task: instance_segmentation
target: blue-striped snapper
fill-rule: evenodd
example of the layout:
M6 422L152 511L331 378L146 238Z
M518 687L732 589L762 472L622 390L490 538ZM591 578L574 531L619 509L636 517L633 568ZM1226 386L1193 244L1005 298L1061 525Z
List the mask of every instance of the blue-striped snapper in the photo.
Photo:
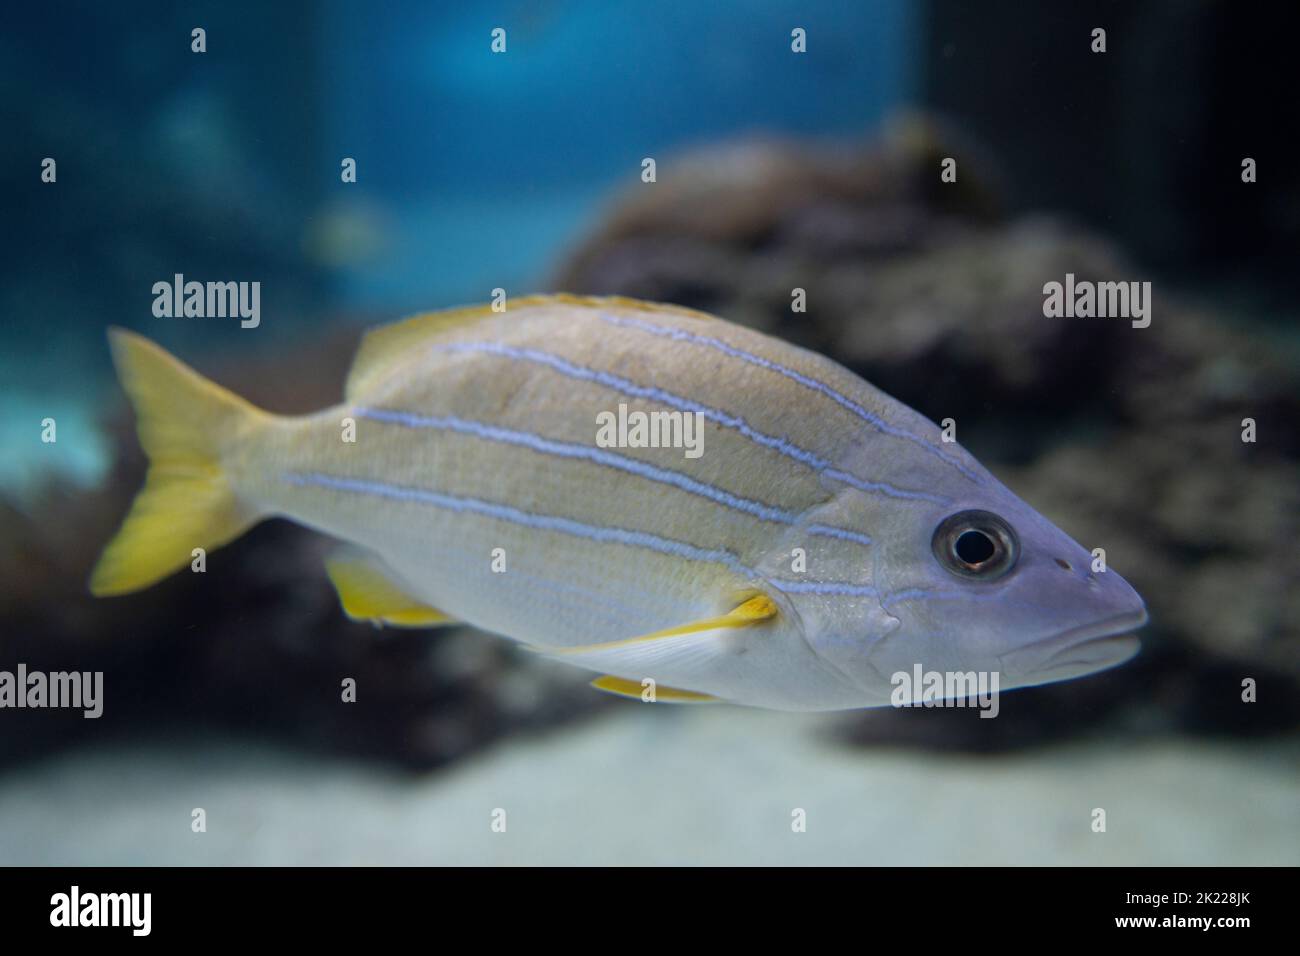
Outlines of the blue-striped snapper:
M114 328L109 337L119 377L136 410L138 434L151 463L144 487L91 575L92 593L114 596L146 587L190 563L194 548L216 549L268 516L283 516L340 540L326 567L347 615L379 624L418 627L463 622L513 639L536 651L603 674L593 685L629 696L676 702L722 701L787 710L835 710L888 704L900 672L996 672L1004 689L1078 677L1119 663L1133 655L1146 612L1139 595L1113 570L1093 570L1093 556L1010 491L932 422L824 357L704 313L629 299L553 295L517 299L501 312L485 306L425 314L373 330L363 340L340 405L301 418L270 415L215 385L140 336ZM705 424L698 457L662 447L601 447L596 424L622 405L640 412L689 414Z

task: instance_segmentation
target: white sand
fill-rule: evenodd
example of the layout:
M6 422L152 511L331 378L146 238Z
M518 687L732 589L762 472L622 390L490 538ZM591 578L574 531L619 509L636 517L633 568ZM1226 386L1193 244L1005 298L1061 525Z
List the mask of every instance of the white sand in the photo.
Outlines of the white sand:
M823 734L827 719L722 708L673 708L630 703L605 718L536 738L520 738L446 771L405 776L358 762L314 757L228 740L69 752L0 776L0 864L492 864L568 863L853 864L1300 864L1300 761L1295 743L1239 745L1182 742L1087 745L992 759L847 748ZM1108 833L1091 832L1092 808L1106 808ZM207 833L190 832L193 807L207 810ZM791 832L792 809L807 811L807 833ZM492 810L506 809L507 832L490 831Z

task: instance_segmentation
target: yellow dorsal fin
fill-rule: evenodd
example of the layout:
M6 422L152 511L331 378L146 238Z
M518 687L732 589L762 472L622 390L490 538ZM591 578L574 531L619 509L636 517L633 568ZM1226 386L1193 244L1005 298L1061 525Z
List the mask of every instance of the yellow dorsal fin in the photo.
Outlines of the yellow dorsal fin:
M747 600L725 615L701 620L687 624L630 638L595 644L550 648L545 649L557 655L575 655L611 650L632 645L688 635L693 633L748 626L774 617L778 612L778 606L770 597L760 594Z
M344 611L351 619L402 627L431 627L456 623L449 616L412 598L391 580L376 558L352 548L344 548L327 560L326 567L328 575L338 594Z
M710 319L708 314L677 306L615 296L603 297L560 294L536 295L506 300L505 312L495 312L490 305L480 305L420 314L371 330L363 339L350 371L346 387L346 397L350 400L366 391L368 385L375 381L419 344L456 329L471 326L480 321L528 307L558 305L668 313Z
M619 696L641 700L646 700L646 687L640 682L608 675L592 681L590 686ZM713 696L662 686L655 686L653 700L648 702L687 703L721 703L720 699Z
M498 314L485 305L418 314L371 330L364 336L350 370L345 389L346 400L352 400L366 391L371 383L380 378L395 364L411 354L412 349L422 342L432 339L445 332L461 327L470 325Z

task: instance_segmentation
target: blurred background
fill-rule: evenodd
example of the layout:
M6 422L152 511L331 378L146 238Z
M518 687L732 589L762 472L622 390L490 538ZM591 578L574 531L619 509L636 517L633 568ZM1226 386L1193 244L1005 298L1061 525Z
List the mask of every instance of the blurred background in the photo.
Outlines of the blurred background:
M7 12L0 42L4 222L0 263L0 669L104 671L104 714L0 709L0 863L1009 863L1300 864L1300 271L1300 168L1296 164L1296 5L1212 2L974 4L948 0L344 4L336 2L27 5ZM337 402L356 341L365 327L417 311L488 300L495 289L626 294L705 309L826 353L933 419L957 417L963 444L1021 496L1120 571L1146 597L1153 617L1135 662L1089 679L1006 694L996 721L951 708L792 716L733 708L649 708L588 689L588 677L466 628L435 632L380 631L345 620L321 569L322 539L277 520L230 546L205 576L182 574L133 597L94 601L85 576L137 490L145 467L104 346L107 325L132 327L260 405L288 413ZM1099 281L1152 281L1153 322L1044 318L1042 285L1070 273ZM152 316L152 285L174 276L261 282L261 324ZM957 159L957 183L940 183L942 158ZM807 289L808 312L790 312L792 288ZM357 703L339 702L345 677L357 680ZM1108 833L1091 832L1095 807L1108 810ZM57 420L57 443L41 442L42 419ZM1240 441L1244 417L1257 420L1257 442ZM807 811L807 833L791 833L793 809ZM207 811L207 833L191 832L194 807ZM494 809L507 810L507 833L490 831ZM57 160L57 182L41 182L44 158ZM657 182L640 181L644 158L656 159ZM206 53L191 52L193 28L206 30ZM506 53L490 51L495 27L506 30ZM1244 679L1257 681L1258 701L1242 703ZM356 183L339 178L346 157L356 159Z

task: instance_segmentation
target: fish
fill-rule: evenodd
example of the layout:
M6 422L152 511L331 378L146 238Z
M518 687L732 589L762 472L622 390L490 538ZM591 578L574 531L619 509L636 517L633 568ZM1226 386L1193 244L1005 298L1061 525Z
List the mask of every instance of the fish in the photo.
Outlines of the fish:
M704 312L628 298L555 294L422 314L368 331L359 346L341 404L304 416L271 415L203 377L144 337L111 328L111 352L150 463L143 487L89 577L92 594L112 597L146 588L271 517L286 518L338 540L324 567L348 617L380 626L431 627L459 623L514 640L531 651L600 674L593 687L651 702L734 704L788 711L825 711L896 705L900 674L996 674L1002 690L1070 679L1120 664L1137 653L1146 604L1126 581L1019 498L934 423L828 358ZM685 415L699 425L694 456L672 445ZM665 442L634 441L633 420L659 422ZM617 441L600 429L618 411Z

